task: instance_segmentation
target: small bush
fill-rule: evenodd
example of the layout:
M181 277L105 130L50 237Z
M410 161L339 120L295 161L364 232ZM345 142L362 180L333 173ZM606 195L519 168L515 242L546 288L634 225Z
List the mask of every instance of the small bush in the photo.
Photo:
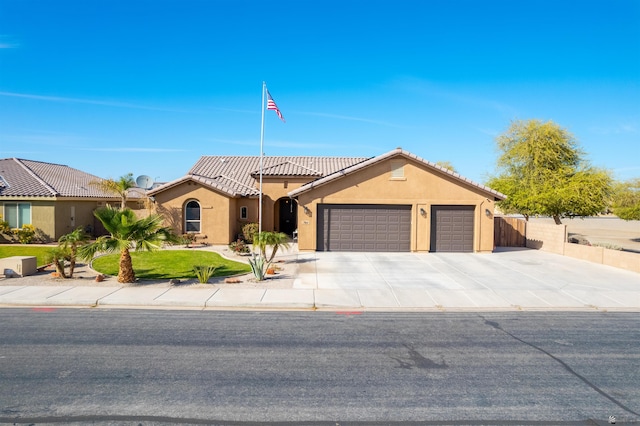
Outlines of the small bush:
M243 241L239 239L238 240L230 243L229 245L229 249L235 253L238 254L247 254L251 251L250 250L249 246Z
M605 249L621 251L624 249L622 247L614 244L608 243L603 243L595 242L597 243L592 243L592 246L601 247L605 248Z
M185 247L189 248L191 244L193 244L194 243L196 238L196 234L192 233L186 233L181 235L180 239L180 243L185 245Z
M199 283L208 283L208 281L214 274L218 266L210 265L194 265L193 270Z
M18 239L20 243L24 244L28 244L32 243L36 234L36 228L32 225L26 224L21 227L12 231Z
M245 242L249 242L249 243L253 242L254 238L254 237L258 232L259 228L259 224L257 223L248 223L242 227L242 232L244 239Z

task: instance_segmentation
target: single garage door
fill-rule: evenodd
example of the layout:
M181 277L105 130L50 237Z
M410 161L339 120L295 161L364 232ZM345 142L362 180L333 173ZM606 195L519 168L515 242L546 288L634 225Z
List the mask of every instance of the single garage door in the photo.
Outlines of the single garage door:
M317 251L348 251L387 252L410 251L411 213L411 205L351 205L319 204L318 209L318 216Z
M431 251L442 252L473 252L474 230L474 206L432 206L431 223Z

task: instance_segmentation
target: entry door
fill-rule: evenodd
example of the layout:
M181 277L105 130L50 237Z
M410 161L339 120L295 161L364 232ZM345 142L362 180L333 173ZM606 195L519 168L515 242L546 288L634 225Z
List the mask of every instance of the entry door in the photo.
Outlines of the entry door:
M279 212L279 231L292 236L297 227L297 206L295 200L288 198L283 198L279 200L280 207Z

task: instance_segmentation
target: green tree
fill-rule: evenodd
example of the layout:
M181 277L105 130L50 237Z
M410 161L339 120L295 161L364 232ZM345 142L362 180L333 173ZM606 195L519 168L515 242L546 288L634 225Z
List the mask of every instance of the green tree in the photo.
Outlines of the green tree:
M640 220L640 177L623 182L617 182L614 187L612 205L612 210L615 215L624 220Z
M442 167L447 169L453 172L457 172L453 165L450 161L437 161L435 164Z
M60 248L69 252L68 261L69 259L69 278L73 277L79 248L80 247L88 243L90 239L89 235L87 235L82 227L78 227L73 231L60 237L58 241Z
M134 283L136 278L131 259L130 251L152 251L160 249L164 243L171 244L178 242L178 237L171 232L170 228L161 226L162 217L154 214L139 220L132 210L126 208L121 210L108 206L94 212L95 217L100 220L110 235L100 237L94 242L81 247L79 251L79 257L86 259L90 259L99 252L120 252L119 269L117 281L121 283Z
M527 120L513 122L504 134L497 137L497 146L501 154L497 162L498 174L490 179L486 185L505 194L508 198L498 203L499 207L506 213L521 213L527 218L532 215L552 216L558 225L563 217L590 216L603 212L606 208L611 196L612 180L608 171L592 167L584 158L584 154L573 135L552 121Z
M132 173L128 173L115 180L111 178L93 181L90 184L106 192L119 196L121 199L121 209L125 209L129 190L137 187L136 182L134 181Z

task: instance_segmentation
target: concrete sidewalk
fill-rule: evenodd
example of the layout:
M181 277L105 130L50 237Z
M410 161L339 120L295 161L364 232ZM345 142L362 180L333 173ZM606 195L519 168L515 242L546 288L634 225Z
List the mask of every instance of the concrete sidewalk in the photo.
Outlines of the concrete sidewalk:
M42 286L33 281L35 277L13 278L0 284L0 306L22 306L211 309L266 309L362 311L367 310L390 311L427 311L548 310L640 311L640 274L534 250L521 249L499 251L491 254L417 253L342 253L328 252L306 253L287 252L279 258L293 271L284 280L291 280L290 285L270 289L268 280L263 288L239 288L233 284L218 286L130 286L112 285L96 287L86 281L81 285Z

